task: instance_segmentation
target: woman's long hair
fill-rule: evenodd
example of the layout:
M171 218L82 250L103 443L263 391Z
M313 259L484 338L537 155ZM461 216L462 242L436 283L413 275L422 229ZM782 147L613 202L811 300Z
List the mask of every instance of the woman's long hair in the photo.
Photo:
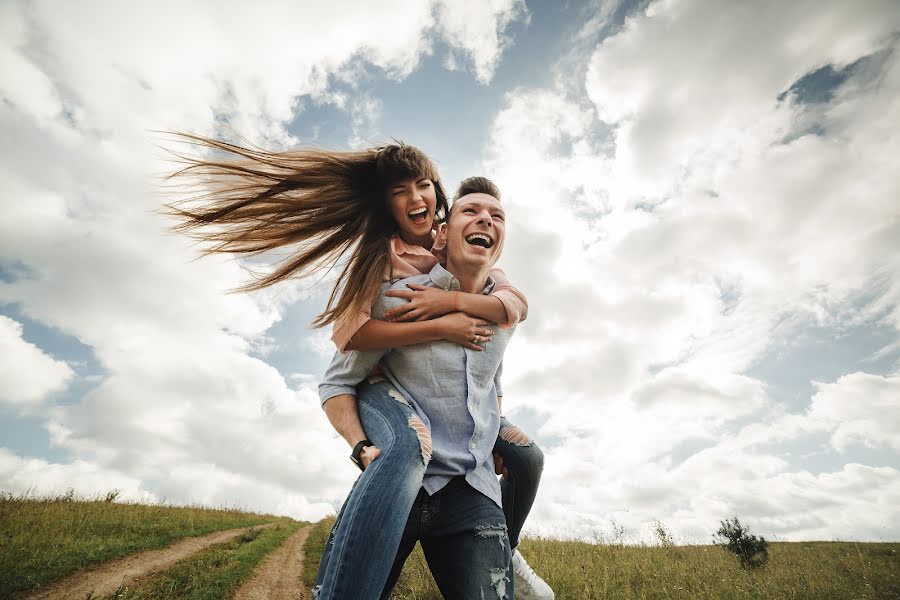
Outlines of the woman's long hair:
M204 243L203 255L218 253L257 255L286 246L293 247L290 255L276 263L274 270L240 287L236 291L258 290L294 276L300 276L335 267L342 256L346 257L324 312L313 321L314 327L322 327L370 307L391 264L389 238L398 231L387 205L387 189L399 181L426 176L434 182L437 200L435 220L443 219L448 210L448 202L433 162L418 149L400 142L360 151L332 151L321 149L299 149L272 153L186 133L175 133L176 139L209 149L223 157L200 157L172 152L184 167L166 178L190 182L191 197L166 204L163 212L178 220L172 229Z

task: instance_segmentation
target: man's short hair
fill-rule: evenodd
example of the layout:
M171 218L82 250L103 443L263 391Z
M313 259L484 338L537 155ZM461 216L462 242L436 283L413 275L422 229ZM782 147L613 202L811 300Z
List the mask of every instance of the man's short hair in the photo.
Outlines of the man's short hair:
M454 196L454 201L468 194L477 193L481 193L489 195L500 201L500 191L498 187L494 182L487 178L482 176L474 176L466 179L461 182Z

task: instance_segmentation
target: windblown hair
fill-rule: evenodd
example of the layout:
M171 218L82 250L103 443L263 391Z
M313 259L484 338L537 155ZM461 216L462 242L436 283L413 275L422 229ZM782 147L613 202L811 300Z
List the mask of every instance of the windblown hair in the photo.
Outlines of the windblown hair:
M473 176L462 181L459 185L453 199L455 201L464 196L471 193L483 193L491 196L500 201L501 197L499 188L494 182L487 178L482 176Z
M400 142L360 151L332 151L321 149L298 149L274 153L187 133L174 133L175 139L213 151L213 156L204 158L173 152L179 162L186 165L166 178L189 182L191 197L166 204L162 212L178 220L172 229L206 244L202 254L224 253L255 256L281 247L291 247L291 254L275 264L275 269L234 291L256 291L294 276L303 276L343 265L324 311L312 323L320 328L370 307L391 264L389 239L398 229L387 206L387 191L395 182L427 176L434 183L437 201L435 220L443 220L448 210L448 202L434 164L421 150Z

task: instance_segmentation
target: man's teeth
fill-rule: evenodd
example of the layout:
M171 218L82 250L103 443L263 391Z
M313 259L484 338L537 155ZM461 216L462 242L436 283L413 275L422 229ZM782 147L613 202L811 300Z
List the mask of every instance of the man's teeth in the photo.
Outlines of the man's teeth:
M411 218L414 218L418 216L424 216L427 211L427 207L421 207L421 208L408 212L408 216Z
M469 244L476 245L486 248L490 248L493 244L493 240L492 240L487 236L483 234L477 233L468 235L465 239Z

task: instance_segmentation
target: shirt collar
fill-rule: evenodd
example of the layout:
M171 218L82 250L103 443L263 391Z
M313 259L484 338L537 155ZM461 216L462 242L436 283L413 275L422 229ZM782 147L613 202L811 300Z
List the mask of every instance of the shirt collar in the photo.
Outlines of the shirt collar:
M429 275L434 284L441 289L454 291L460 289L460 282L438 262L430 271ZM493 292L495 285L495 280L488 275L485 286L481 293L486 295Z
M398 235L396 235L391 238L391 250L397 255L408 254L423 255L421 256L432 255L432 253L421 246L407 243Z

